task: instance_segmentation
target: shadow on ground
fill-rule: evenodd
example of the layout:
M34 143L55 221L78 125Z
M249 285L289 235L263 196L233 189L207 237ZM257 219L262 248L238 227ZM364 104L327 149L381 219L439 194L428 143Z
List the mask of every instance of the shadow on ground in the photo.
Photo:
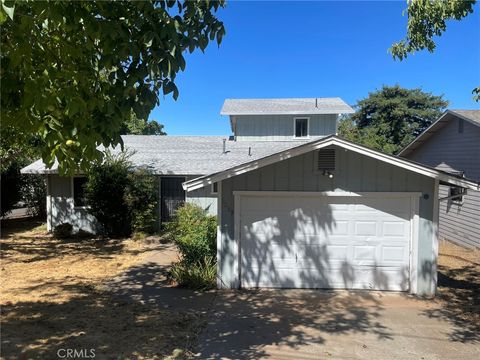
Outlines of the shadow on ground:
M451 340L457 342L465 343L469 342L480 343L480 267L478 263L472 262L466 259L462 259L462 261L470 264L456 268L450 268L446 266L439 266L438 279L438 291L437 298L443 302L443 307L425 311L425 315L432 317L446 320L453 324L453 328L449 335Z
M2 261L6 262L11 261L29 263L57 258L66 255L74 255L82 257L87 257L93 255L97 258L110 259L115 254L122 252L134 255L140 254L143 250L126 249L123 242L124 239L103 239L93 235L66 239L57 239L47 232L45 227L45 223L36 218L21 218L17 219L7 219L1 221L1 239ZM161 251L161 245L157 246Z
M35 302L20 302L2 306L2 333L1 346L3 359L35 359L56 358L58 349L95 349L96 358L134 359L161 359L174 353L176 349L189 350L192 346L196 335L205 324L208 311L215 293L200 293L168 287L164 275L167 270L166 266L150 263L129 270L121 279L100 289L95 287L78 285L63 285L62 291L82 294L62 303L53 301Z
M354 292L350 293L309 290L246 290L231 292L219 292L216 302L215 311L206 330L200 337L196 351L199 358L253 359L272 356L264 347L273 346L294 351L305 345L321 345L326 342L325 334L369 334L379 341L392 339L393 335L390 329L381 322L383 307L377 296L368 292ZM320 358L326 354L315 354Z

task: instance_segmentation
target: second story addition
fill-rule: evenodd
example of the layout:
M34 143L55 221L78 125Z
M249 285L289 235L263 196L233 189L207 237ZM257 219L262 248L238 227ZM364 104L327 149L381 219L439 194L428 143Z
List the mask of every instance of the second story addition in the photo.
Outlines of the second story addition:
M339 114L353 113L353 109L340 98L293 98L289 99L226 99L220 114L230 116L230 122L235 141L285 141L314 139L336 134Z

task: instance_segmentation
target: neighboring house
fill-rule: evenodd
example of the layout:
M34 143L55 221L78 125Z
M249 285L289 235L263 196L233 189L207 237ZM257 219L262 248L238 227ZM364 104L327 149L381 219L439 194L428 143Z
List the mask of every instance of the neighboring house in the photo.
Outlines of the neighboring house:
M435 294L436 282L438 207L438 187L440 182L463 188L478 189L478 184L462 177L363 147L336 137L338 114L353 112L340 98L325 99L296 99L226 100L221 113L229 116L233 134L228 140L221 137L151 137L124 136L125 145L137 151L132 160L136 166L148 166L160 176L159 189L161 200L159 219L168 220L172 215L172 210L183 201L196 202L218 216L218 286L224 288L251 287L314 288L360 288L384 290L398 290L430 295ZM64 221L72 222L78 228L89 227L92 223L76 194L80 186L74 179L60 177L37 161L22 172L45 173L48 179L49 229Z
M435 122L399 153L399 156L449 172L476 181L480 181L480 110L448 110ZM468 248L480 248L480 191L468 190L464 194L457 188L441 184L439 193L440 199L440 214L439 235L440 239L451 241Z

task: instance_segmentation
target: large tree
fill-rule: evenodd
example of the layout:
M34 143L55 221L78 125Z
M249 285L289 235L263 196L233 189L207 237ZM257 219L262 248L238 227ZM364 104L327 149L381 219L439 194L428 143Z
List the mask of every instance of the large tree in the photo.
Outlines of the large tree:
M460 20L473 12L473 7L476 2L475 0L407 0L407 6L406 13L408 17L406 38L392 45L390 51L395 59L403 60L410 54L420 50L427 49L430 53L434 51L436 47L434 36L441 36L446 30L448 20ZM473 91L476 100L480 101L480 87L476 87Z
M155 120L151 120L149 121L145 119L139 119L132 111L131 117L124 122L121 129L121 134L146 135L167 135L164 129L164 125L160 124Z
M399 151L410 142L440 116L448 104L443 97L424 92L420 89L406 89L396 85L394 86L384 86L380 89L370 93L367 98L360 100L355 107L357 111L352 115L342 120L339 127L339 134L345 138L388 153L393 154Z
M121 127L133 113L140 119L147 119L150 112L159 102L160 93L179 96L174 77L186 67L184 52L199 49L204 51L209 43L215 39L219 45L225 32L223 24L214 14L224 5L224 0L214 1L151 0L147 1L26 1L19 2L3 0L0 10L1 36L1 112L2 126L9 126L17 133L38 134L42 145L41 156L49 167L58 159L60 172L64 174L89 167L92 161L101 158L102 154L96 147L101 144L106 147L121 144Z

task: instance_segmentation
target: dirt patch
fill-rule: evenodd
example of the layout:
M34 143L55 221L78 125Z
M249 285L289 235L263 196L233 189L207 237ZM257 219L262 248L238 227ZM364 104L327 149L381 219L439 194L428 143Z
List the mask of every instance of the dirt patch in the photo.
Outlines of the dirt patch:
M442 304L442 310L439 310L435 315L447 318L456 325L456 329L451 336L452 340L463 342L468 341L480 341L480 249L466 249L448 242L441 242L439 252L438 275L438 291L437 298Z
M100 239L68 240L57 240L47 233L44 225L34 221L2 221L1 258L1 270L0 275L2 286L0 301L2 309L1 359L34 359L57 358L57 351L61 349L94 350L96 359L160 359L173 354L176 359L187 355L192 342L205 320L204 315L170 309L163 309L151 304L125 300L106 290L102 284L142 262L165 247L158 238L113 240L105 241Z

